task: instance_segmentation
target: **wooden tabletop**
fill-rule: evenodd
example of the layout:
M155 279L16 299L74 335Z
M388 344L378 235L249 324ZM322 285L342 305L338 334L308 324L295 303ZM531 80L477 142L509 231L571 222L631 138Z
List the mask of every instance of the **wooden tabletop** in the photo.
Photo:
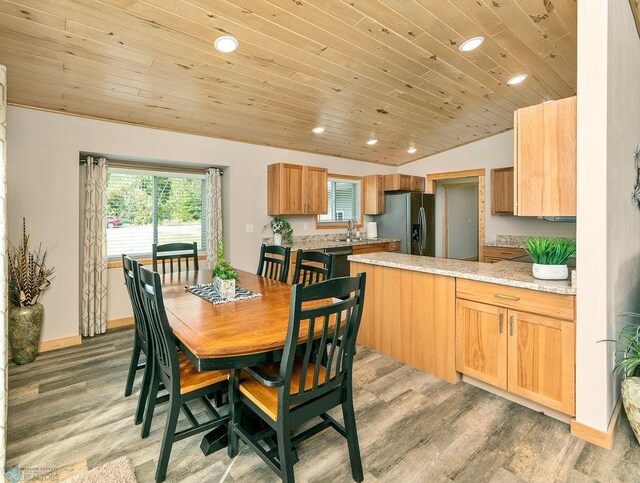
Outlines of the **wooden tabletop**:
M219 304L214 304L185 290L185 286L212 282L212 277L209 269L187 272L161 275L163 286L163 295L168 318L174 333L192 361L200 370L228 367L240 367L246 364L248 359L267 360L267 357L258 357L283 348L288 326L291 286L243 271L238 271L241 287L261 293L260 297Z

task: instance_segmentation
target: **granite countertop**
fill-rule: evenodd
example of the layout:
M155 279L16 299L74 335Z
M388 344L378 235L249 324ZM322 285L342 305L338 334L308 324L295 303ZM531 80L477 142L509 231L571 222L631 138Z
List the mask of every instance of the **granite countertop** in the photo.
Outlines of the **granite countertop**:
M570 280L560 281L548 281L535 279L531 273L532 265L527 263L505 261L494 263L486 263L411 255L390 252L359 255L352 255L348 257L349 261L442 275L485 282L565 295L576 295L576 287L571 285Z
M345 240L319 240L299 241L295 241L291 244L282 243L284 247L290 247L293 252L299 249L306 250L316 250L328 248L338 247L355 246L377 244L396 242L400 241L399 239L387 238L368 239L364 238L360 239L355 239L349 243Z

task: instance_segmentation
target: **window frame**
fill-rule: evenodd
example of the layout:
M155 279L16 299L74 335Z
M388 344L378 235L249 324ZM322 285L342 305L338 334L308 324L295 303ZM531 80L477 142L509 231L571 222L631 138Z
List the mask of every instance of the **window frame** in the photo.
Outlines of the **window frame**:
M329 173L327 175L327 180L334 179L342 179L352 181L360 181L360 220L358 223L354 223L354 227L361 228L364 226L364 186L363 177L358 176ZM340 222L324 222L318 221L319 214L314 217L316 229L325 229L348 228L348 221Z
M157 177L168 177L198 179L202 181L201 195L202 205L202 216L201 220L202 228L202 236L198 243L198 260L206 260L207 256L205 248L206 244L206 217L203 215L206 207L206 175L197 173L184 173L173 170L162 171L162 169L142 169L134 166L130 168L123 166L115 166L113 167L107 167L108 173L110 169L112 173L150 176L154 179L153 183L154 187L154 196L152 210L153 213L157 208L157 201L155 197ZM141 263L150 265L152 262L152 248L151 246L148 253L134 253L129 256ZM115 256L107 256L107 268L117 268L122 267L122 254ZM154 230L154 238L157 233L157 224Z

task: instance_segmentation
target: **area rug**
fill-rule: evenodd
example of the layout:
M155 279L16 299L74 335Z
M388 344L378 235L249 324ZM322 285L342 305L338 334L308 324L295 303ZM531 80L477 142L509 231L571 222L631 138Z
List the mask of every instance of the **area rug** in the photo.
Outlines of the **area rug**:
M66 483L103 483L107 482L118 483L137 483L134 468L128 456L124 456L93 469L73 476L63 481Z
M193 286L186 286L185 289L190 292L214 304L218 304L240 300L253 298L262 296L261 293L252 291L238 286L236 284L236 289L235 296L231 298L223 298L214 283L209 283Z

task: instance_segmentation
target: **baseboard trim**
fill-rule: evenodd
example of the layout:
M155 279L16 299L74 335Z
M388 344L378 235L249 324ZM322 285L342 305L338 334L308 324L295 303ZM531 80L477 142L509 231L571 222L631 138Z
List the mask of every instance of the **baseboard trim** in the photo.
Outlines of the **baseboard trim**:
M622 407L622 400L620 397L618 400L611 418L606 433L578 422L573 417L571 421L571 433L575 436L585 440L595 445L611 450L613 446L616 431Z
M126 317L109 320L107 322L107 330L110 330L125 327L129 327L133 326L134 322L133 316L128 316L130 317Z
M79 334L77 335L45 341L40 342L38 348L39 352L44 352L73 346L80 345L82 341L82 338Z

